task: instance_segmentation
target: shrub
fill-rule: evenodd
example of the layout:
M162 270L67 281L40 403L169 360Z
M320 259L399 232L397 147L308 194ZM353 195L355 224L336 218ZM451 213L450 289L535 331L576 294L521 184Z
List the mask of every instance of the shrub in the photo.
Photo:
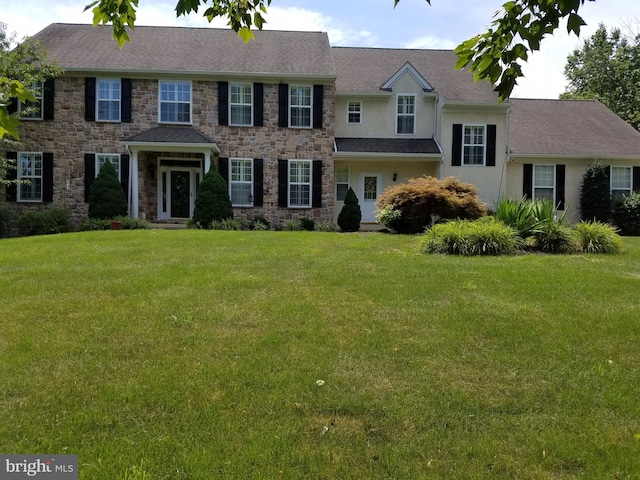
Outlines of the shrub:
M625 195L615 202L613 212L613 219L621 234L635 236L640 235L640 193L634 192L630 195Z
M355 193L350 186L344 198L344 204L338 216L337 221L338 225L343 231L350 232L355 232L359 230L362 217L361 209L359 205L358 199Z
M616 232L615 228L608 224L599 221L587 222L582 221L574 226L574 231L578 247L581 252L599 254L611 254L618 253L622 247L622 241L620 237Z
M18 215L15 211L10 208L5 206L6 207L0 207L0 237L9 236L18 219Z
M303 230L310 231L314 231L315 227L315 222L313 219L309 218L303 218L299 220L301 221L300 222Z
M127 200L114 168L109 161L105 161L93 183L90 188L89 197L89 218L107 219L126 215L128 209Z
M150 229L149 223L145 220L141 219L137 219L127 216L120 216L113 219L115 221L121 221L121 229Z
M216 167L212 165L209 171L204 176L195 199L195 203L194 212L192 220L195 225L199 224L203 226L210 226L213 220L223 220L233 218L233 211L231 201L229 197L227 184L218 171Z
M18 224L20 234L25 236L36 235L41 235L61 233L70 231L70 225L68 213L65 209L59 208L51 208L26 212L19 216Z
M597 220L603 222L607 222L611 215L611 207L610 184L605 165L601 162L597 160L584 173L580 189L579 198L582 220Z
M534 247L542 252L558 254L559 253L568 253L577 251L576 241L573 232L571 228L556 221L547 219L538 223L533 231L534 243Z
M336 230L336 226L331 223L327 222L319 221L315 223L315 231L322 232L335 232Z
M532 211L532 202L524 198L518 201L504 198L498 202L494 217L498 220L511 227L518 232L519 236L524 239L530 236L535 225L536 221Z
M104 219L89 219L82 222L78 225L77 230L82 231L108 230L112 229L112 221L117 221L121 222L121 229L150 229L149 223L146 220L136 219L126 216L121 217L116 217L110 220Z
M240 218L228 218L220 221L221 229L231 231L239 231L244 229L245 225L244 221Z
M77 226L77 231L90 231L107 230L111 229L111 220L90 218L82 222Z
M473 185L461 182L452 176L441 180L434 177L424 176L423 177L411 179L408 183L395 185L386 189L377 200L378 210L383 211L385 207L391 206L401 214L398 218L385 225L399 233L417 233L423 231L432 221L433 216L445 219L475 219L486 215L486 207L477 195L477 190Z
M270 222L263 216L255 216L251 225L251 229L256 230L269 230L270 228Z
M289 220L284 223L283 228L286 231L301 231L302 229L302 225L300 220L296 219L291 219L293 220Z
M492 217L474 221L464 220L455 220L434 225L425 233L421 241L421 250L426 253L437 253L469 256L476 255L501 255L514 253L518 246L520 241L515 230Z

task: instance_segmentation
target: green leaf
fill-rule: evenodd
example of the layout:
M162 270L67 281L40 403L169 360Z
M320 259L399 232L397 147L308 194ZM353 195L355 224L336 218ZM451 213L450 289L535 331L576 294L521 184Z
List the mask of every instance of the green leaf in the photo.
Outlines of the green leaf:
M242 26L238 31L238 37L242 39L246 45L250 40L255 39L255 37L253 33L248 26Z
M578 37L582 26L586 25L582 17L575 13L570 13L567 22L567 32L569 33L574 32Z
M20 122L13 116L8 113L6 106L0 106L0 140L6 135L12 136L15 140L19 140L19 135L17 127L19 126Z

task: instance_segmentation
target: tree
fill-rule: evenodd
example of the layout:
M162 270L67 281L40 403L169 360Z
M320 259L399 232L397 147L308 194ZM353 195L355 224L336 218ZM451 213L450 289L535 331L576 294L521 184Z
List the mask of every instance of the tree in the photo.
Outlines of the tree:
M494 19L487 31L464 42L455 49L459 60L456 68L469 67L476 80L488 79L496 87L501 99L506 99L522 76L521 63L527 61L529 51L539 50L541 41L560 27L560 21L567 18L567 31L579 35L581 27L586 24L577 12L585 0L511 0L503 5L503 9L495 14ZM197 13L200 7L204 8L204 15L210 22L216 17L228 17L231 28L246 42L253 38L252 26L261 29L265 21L263 15L272 0L177 0L176 11L177 16ZM93 24L113 24L114 36L122 47L128 40L127 27L133 28L136 20L136 10L139 0L95 0L84 8L93 9L94 17ZM394 0L395 6L401 0ZM430 5L432 0L424 0Z
M210 169L204 176L195 199L194 213L192 219L193 223L199 225L203 228L209 228L212 220L224 220L233 218L233 213L232 204L228 192L228 185L213 164Z
M128 206L126 198L114 167L109 161L105 161L90 188L89 195L89 217L99 219L109 219L127 215Z
M350 186L344 198L344 205L338 216L337 222L339 226L343 231L352 232L357 232L360 228L360 224L362 216L361 211L356 194Z
M581 213L581 219L587 221L597 220L603 222L608 222L611 216L611 200L609 178L607 172L607 168L601 161L595 161L587 170L584 174L580 190L579 198Z
M640 83L640 36L630 38L623 35L619 29L614 29L608 34L605 25L601 24L593 36L585 40L581 49L577 49L568 57L565 69L565 75L569 82L567 90L560 98L575 98L598 99L609 108L635 128L640 130L640 93L637 88Z

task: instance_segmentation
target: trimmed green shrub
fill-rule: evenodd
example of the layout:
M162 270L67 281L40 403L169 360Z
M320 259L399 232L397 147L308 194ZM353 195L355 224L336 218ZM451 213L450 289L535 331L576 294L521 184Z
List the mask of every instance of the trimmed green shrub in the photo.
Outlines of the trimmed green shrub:
M337 221L338 225L343 231L350 232L355 232L359 230L362 217L361 209L359 205L358 199L355 193L350 186L344 198L344 204L338 216Z
M621 234L624 235L635 236L640 235L640 193L634 192L630 195L625 195L615 202L613 212L613 219Z
M543 252L548 253L558 254L576 252L578 248L576 242L574 234L571 228L555 221L547 219L538 223L533 231L534 244L534 248Z
M298 219L292 219L286 221L283 226L283 230L288 231L302 231L302 225L300 220Z
M0 237L9 236L19 217L17 213L12 209L8 207L4 206L0 208Z
M62 208L50 208L40 210L28 211L19 216L18 223L20 234L25 236L54 234L67 232L71 230L68 212Z
M122 216L120 217L116 217L112 219L89 219L80 223L77 227L78 231L112 230L112 221L119 221L121 224L121 229L149 229L150 227L149 223L145 220L132 218L127 216Z
M432 223L432 218L451 219L475 219L486 215L486 207L477 194L477 190L473 185L461 182L452 176L441 180L427 175L422 177L411 179L408 183L395 185L386 189L377 200L378 209L382 211L389 206L400 212L400 216L385 225L399 233L419 233Z
M93 183L90 188L89 197L89 218L108 219L127 215L128 206L126 197L113 166L109 161L105 161Z
M514 253L518 247L520 240L515 230L492 217L486 217L475 221L463 220L454 220L434 225L423 235L421 242L421 250L425 253L451 254L468 256L483 255L501 255Z
M607 174L606 167L601 161L596 160L586 171L583 177L579 195L581 214L582 220L597 220L602 222L606 222L610 219L611 213L611 201L609 176Z
M315 227L315 222L313 219L309 218L302 218L301 220L300 218L301 225L303 230L310 231L314 231Z
M615 228L608 224L599 221L587 222L582 221L574 226L574 232L579 250L584 253L603 254L614 254L619 252L622 248L622 241Z
M227 184L218 171L214 164L204 176L195 199L195 204L192 222L195 226L200 225L205 227L209 227L213 220L223 220L233 218L233 210L231 201L228 192L228 188Z

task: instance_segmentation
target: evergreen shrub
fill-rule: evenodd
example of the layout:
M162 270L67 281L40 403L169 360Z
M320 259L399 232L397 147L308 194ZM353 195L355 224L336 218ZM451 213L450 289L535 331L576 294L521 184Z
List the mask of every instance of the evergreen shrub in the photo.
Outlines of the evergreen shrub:
M337 220L338 225L343 231L350 232L355 232L359 230L362 217L361 209L359 205L358 199L355 193L350 186L344 198L344 205L339 214Z
M313 219L309 218L302 218L300 219L301 225L303 230L310 231L314 231L315 227L315 222Z
M625 195L615 202L613 212L613 220L622 235L632 236L636 236L640 235L640 192L634 192L630 195Z
M198 226L205 228L209 228L214 220L220 221L233 218L233 210L231 201L228 192L228 188L227 184L218 171L216 167L212 165L209 171L204 176L195 199L195 204L192 224Z
M584 220L596 220L601 222L605 222L609 221L611 214L611 207L610 184L609 177L606 170L606 166L600 161L596 160L586 171L583 176L579 194L579 200L581 212L581 218Z
M20 234L25 236L54 234L67 232L71 230L68 212L62 208L50 208L40 210L28 211L19 216L18 222L18 226Z
M90 188L89 197L89 217L100 219L111 219L115 217L127 215L128 206L126 197L121 185L114 167L109 161L106 161L101 168Z

